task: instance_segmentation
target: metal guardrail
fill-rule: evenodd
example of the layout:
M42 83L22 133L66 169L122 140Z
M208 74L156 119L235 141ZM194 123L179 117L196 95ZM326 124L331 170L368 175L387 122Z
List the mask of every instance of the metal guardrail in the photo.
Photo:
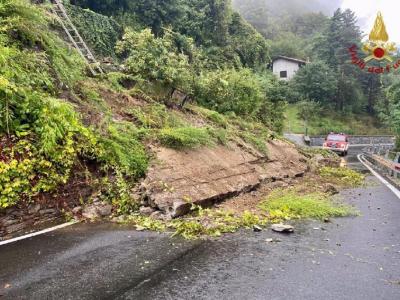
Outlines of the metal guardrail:
M393 151L394 146L380 145L375 145L367 147L363 150L364 158L370 163L372 168L387 179L396 186L400 188L400 164L399 160L400 156L400 152Z
M393 145L395 144L395 137L393 136L389 136L385 135L381 136L362 136L350 135L349 138L350 145L359 146L370 146L382 144ZM317 146L322 145L326 137L327 136L310 136L310 145L313 146Z
M371 145L364 148L364 152L371 154L380 155L378 156L383 156L384 158L393 160L395 159L398 152L394 152L393 149L394 149L394 145L392 144L378 144L376 145Z

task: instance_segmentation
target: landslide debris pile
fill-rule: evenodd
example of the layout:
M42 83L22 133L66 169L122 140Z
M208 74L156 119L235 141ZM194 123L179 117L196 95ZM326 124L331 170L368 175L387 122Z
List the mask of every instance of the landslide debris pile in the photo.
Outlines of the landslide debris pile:
M257 188L260 184L303 175L307 168L306 159L294 146L280 139L277 133L282 127L283 107L281 84L268 71L246 68L246 54L241 59L235 54L235 64L227 59L232 45L215 45L207 50L203 44L195 44L191 38L169 29L157 36L150 29L138 30L128 29L122 37L121 27L110 28L114 21L105 16L72 7L74 20L79 20L79 12L91 15L84 21L101 20L95 28L113 31L113 38L107 39L104 33L99 40L92 40L96 45L99 54L109 54L114 57L105 59L114 71L101 78L90 78L87 74L86 66L76 51L65 42L60 26L48 8L48 4L34 5L24 0L1 0L0 6L0 224L7 235L4 223L15 224L36 204L40 204L40 209L52 208L52 218L62 213L69 218L82 215L81 206L94 203L102 207L112 204L114 214L127 214L137 211L141 205L150 206L173 218L186 213L191 203L206 205ZM262 45L263 39L235 13L230 20L230 28L236 28L238 33L229 31L235 43L253 34ZM40 217L34 214L29 226L41 222Z

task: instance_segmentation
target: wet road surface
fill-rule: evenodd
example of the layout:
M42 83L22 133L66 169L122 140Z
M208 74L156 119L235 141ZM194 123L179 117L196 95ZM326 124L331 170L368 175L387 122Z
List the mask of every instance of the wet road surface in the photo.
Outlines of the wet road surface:
M336 219L329 223L309 221L295 223L296 232L291 236L277 234L267 230L260 233L244 231L214 240L190 242L163 234L134 231L128 227L107 224L77 225L48 234L0 247L0 299L356 299L400 299L400 199L371 176L366 187L342 192L341 197L361 211L360 217ZM348 159L349 166L362 170L354 156L360 149L353 149ZM282 240L276 243L266 242L271 238Z

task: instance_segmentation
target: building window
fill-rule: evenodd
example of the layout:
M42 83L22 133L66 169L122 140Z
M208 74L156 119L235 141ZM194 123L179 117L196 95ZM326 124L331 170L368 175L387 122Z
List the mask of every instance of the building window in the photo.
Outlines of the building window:
M280 74L280 78L287 78L287 71L281 71Z

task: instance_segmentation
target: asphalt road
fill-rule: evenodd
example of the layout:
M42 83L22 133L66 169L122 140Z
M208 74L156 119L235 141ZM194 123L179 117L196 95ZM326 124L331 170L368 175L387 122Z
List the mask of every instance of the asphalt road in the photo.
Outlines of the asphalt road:
M190 242L163 234L134 231L130 228L106 224L72 226L59 231L0 247L0 299L230 299L384 299L400 299L400 199L375 179L370 176L367 187L343 192L341 196L361 212L359 217L337 219L330 223L322 223L310 221L295 223L296 232L290 236L277 234L267 230L260 233L244 231L214 240ZM350 167L363 169L354 156L359 150L353 148L348 159ZM265 242L270 238L281 239L276 243Z

